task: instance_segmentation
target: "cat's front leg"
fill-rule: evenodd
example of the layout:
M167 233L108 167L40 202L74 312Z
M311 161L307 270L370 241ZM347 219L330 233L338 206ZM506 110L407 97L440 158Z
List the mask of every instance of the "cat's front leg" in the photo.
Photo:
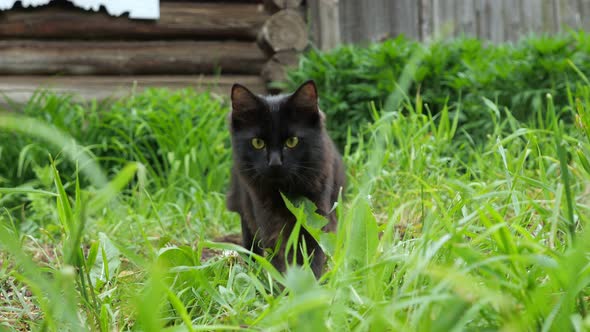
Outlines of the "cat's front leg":
M316 240L304 228L300 228L297 240L294 246L289 247L288 244L292 234L295 224L295 219L292 215L288 222L283 224L285 226L273 234L269 238L269 247L275 250L274 255L270 261L280 272L285 272L287 265L295 263L302 266L306 257L303 255L307 254L314 275L318 278L321 276L325 262L325 256ZM305 253L303 248L305 245Z
M250 227L250 223L246 219L246 217L241 217L242 239L242 246L256 254L261 255L263 254L263 250L258 244L256 240L256 235Z
M299 236L294 247L288 247L288 241L293 231L283 232L278 240L274 242L276 250L271 260L271 262L279 271L284 272L286 271L286 266L294 262L298 265L303 265L305 260L305 253L310 262L311 269L317 279L321 276L325 262L325 255L315 240L305 229L301 228L299 231ZM305 244L306 251L303 250L303 244Z

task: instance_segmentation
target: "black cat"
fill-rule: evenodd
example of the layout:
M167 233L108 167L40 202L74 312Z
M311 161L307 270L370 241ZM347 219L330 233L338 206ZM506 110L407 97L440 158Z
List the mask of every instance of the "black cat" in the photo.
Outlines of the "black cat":
M317 206L317 212L327 217L329 221L324 230L335 232L337 224L335 212L331 211L345 182L345 175L342 160L325 128L325 117L318 107L317 90L314 81L308 81L300 86L292 95L258 96L236 83L231 90L232 109L230 123L234 163L231 176L231 186L227 196L228 209L239 213L241 219L243 246L261 255L265 247L273 249L278 246L278 251L271 261L279 271L285 271L286 258L292 263L292 257L285 257L285 247L296 220L283 201L280 192L292 201L305 196ZM307 252L314 254L310 264L316 277L321 276L326 257L317 243L305 230L301 228L300 239L305 241ZM302 264L303 258L298 249L297 263Z

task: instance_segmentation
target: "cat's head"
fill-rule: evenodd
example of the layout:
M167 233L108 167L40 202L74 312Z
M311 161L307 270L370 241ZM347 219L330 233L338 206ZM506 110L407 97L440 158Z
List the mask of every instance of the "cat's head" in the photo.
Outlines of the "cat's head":
M256 183L279 183L300 184L308 179L312 175L318 173L324 159L325 139L324 117L318 107L318 96L314 81L306 81L294 93L290 94L274 96L258 96L239 84L234 85L231 92L232 110L230 117L230 125L234 157L238 171Z

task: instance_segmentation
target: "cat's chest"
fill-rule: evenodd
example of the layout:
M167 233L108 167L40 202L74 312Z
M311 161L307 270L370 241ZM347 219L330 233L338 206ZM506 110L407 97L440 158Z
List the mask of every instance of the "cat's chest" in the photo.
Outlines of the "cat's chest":
M286 209L285 198L291 203L295 206L299 206L301 204L305 202L305 200L310 200L315 203L315 195L306 192L300 191L291 191L283 189L284 190L275 190L266 197L269 200L266 200L268 204L272 205L275 208L282 208Z
M283 197L284 197L295 206L302 204L305 200L309 200L317 205L320 199L321 193L316 193L311 187L287 185L283 184L274 184L276 185L258 186L251 186L253 196L257 198L254 200L261 204L262 208L275 209L286 209L286 205Z
M294 204L300 203L306 199L313 200L315 195L309 189L311 188L299 187L283 187L276 191L279 196L281 192L288 200Z

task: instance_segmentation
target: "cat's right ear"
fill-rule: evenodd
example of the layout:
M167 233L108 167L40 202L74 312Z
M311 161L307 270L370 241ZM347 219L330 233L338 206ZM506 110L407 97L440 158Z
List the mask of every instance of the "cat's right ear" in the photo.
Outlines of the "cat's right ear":
M231 91L231 97L232 107L231 118L232 128L236 129L249 124L254 124L258 123L259 111L262 105L258 97L245 87L239 84L233 84Z

